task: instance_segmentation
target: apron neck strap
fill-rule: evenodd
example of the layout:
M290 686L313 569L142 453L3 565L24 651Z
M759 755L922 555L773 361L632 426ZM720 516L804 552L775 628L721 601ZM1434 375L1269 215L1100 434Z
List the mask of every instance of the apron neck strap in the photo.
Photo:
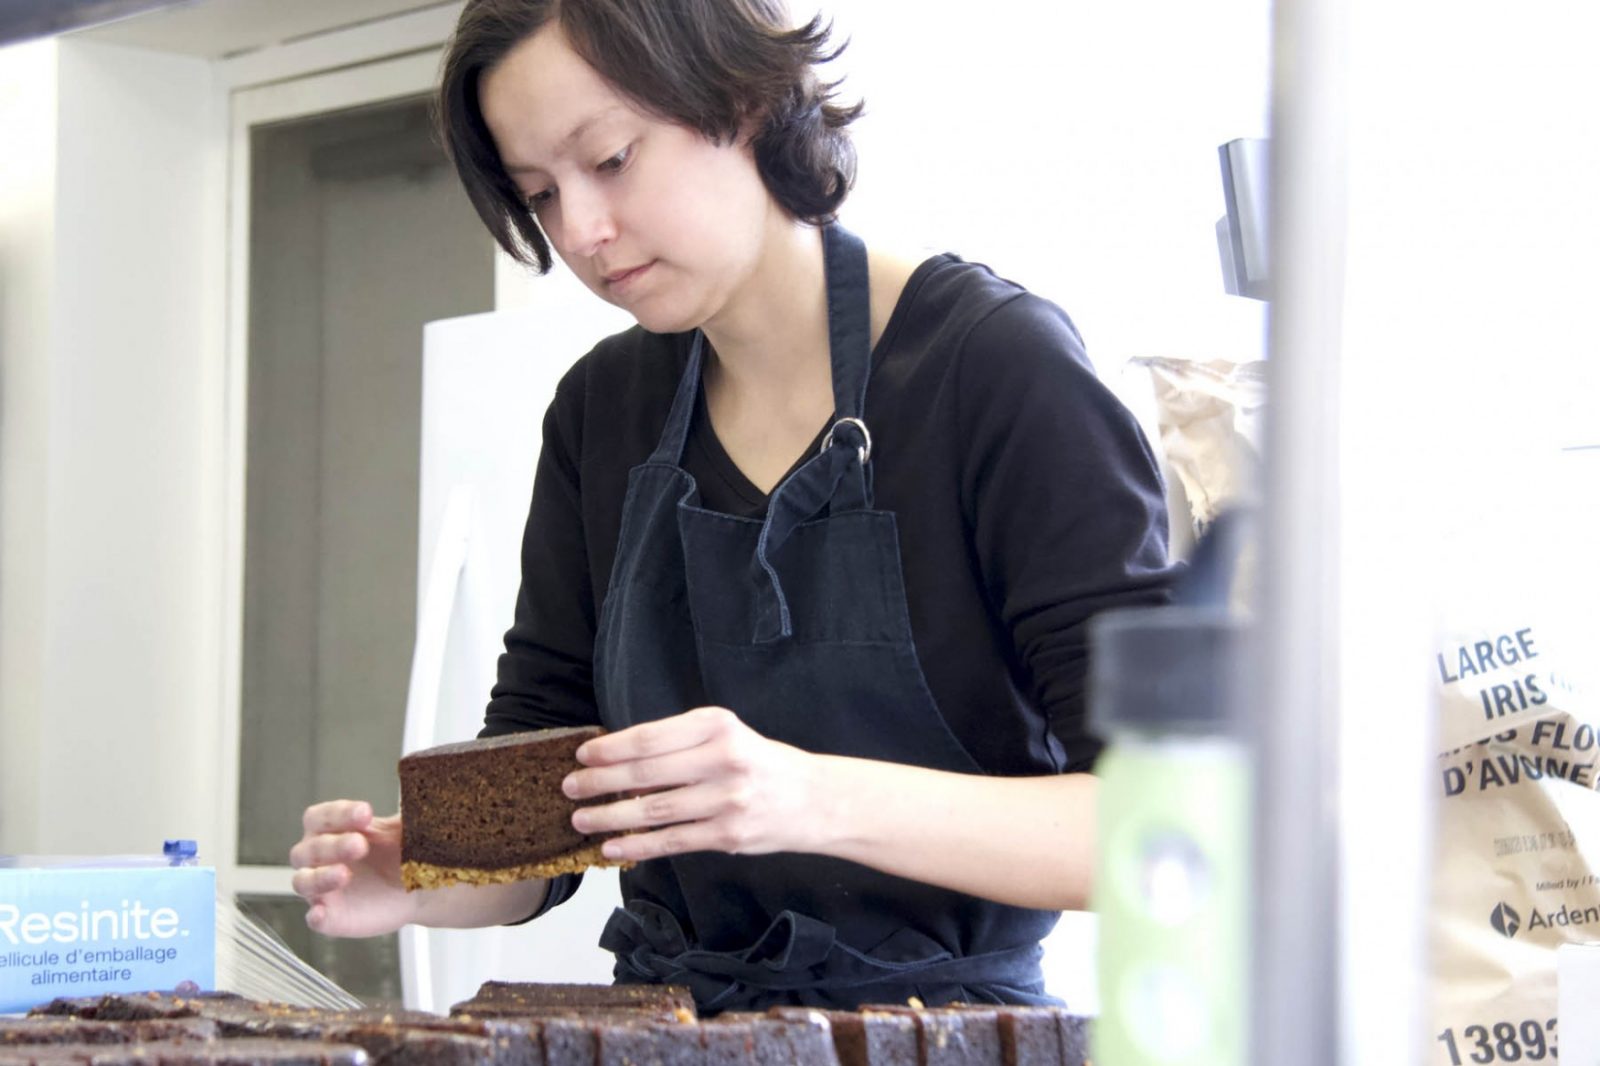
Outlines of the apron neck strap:
M834 514L871 510L870 437L862 417L871 365L870 301L867 254L863 241L834 223L823 231L835 420L820 451L778 486L769 498L767 515L759 537L751 577L762 589L754 639L761 643L790 637L793 630L787 598L773 560L797 528L828 508Z
M808 460L772 491L749 578L764 590L758 611L756 640L765 641L788 638L793 630L787 598L773 560L796 529L826 509L838 514L872 509L872 490L869 464L871 443L862 414L871 366L868 262L864 242L835 223L823 229L831 369L836 418L820 453ZM677 467L681 464L701 383L705 344L704 332L694 331L689 356L662 436L649 462Z
M863 413L871 360L870 340L871 336L868 263L865 245L859 238L835 223L824 227L823 240L829 325L830 357L836 420L860 420Z
M836 428L843 444L859 449L864 443L865 426L861 421L871 364L868 264L864 242L835 223L825 227L822 232L828 313L831 375L835 409ZM674 465L681 464L702 380L706 339L698 328L692 335L689 358L670 409L666 425L650 461ZM860 426L860 434L850 431Z
M673 466L681 465L701 383L705 336L698 328L692 335L689 358L685 370L680 379L664 430L648 462Z

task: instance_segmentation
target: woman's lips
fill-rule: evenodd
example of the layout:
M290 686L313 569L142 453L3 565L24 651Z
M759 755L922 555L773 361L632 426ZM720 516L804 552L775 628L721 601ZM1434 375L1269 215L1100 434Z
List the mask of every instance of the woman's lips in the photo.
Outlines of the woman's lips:
M631 286L654 265L654 260L639 266L605 275L604 280L608 287L614 290L619 291Z

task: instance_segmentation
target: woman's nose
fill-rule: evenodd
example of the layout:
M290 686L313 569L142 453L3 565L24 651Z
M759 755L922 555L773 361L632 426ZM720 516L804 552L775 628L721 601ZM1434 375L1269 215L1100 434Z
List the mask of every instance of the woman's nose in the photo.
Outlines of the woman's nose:
M560 220L560 231L556 242L560 251L566 256L584 258L593 256L602 246L616 237L616 224L610 207L603 196L582 189L570 191L563 189L559 202Z

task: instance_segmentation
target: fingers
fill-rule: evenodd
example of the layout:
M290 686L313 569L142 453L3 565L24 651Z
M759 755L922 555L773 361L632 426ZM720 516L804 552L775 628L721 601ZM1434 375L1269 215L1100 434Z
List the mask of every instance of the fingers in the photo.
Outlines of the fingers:
M773 850L784 836L772 826L770 814L757 811L758 806L770 806L771 795L759 800L758 793L771 791L780 746L760 736L724 707L703 707L666 719L641 725L591 740L577 751L582 767L563 780L564 793L575 799L627 796L604 804L582 808L573 815L573 826L583 833L625 833L604 843L603 852L612 860L633 861L700 850L753 854Z
M315 901L348 885L352 878L352 873L347 866L335 865L296 870L292 876L291 885L295 893L308 900Z
M589 834L625 831L710 819L722 815L742 815L750 809L751 801L748 790L740 785L726 782L715 782L657 792L604 805L583 808L573 813L572 823L576 830Z
M347 863L358 862L369 854L370 845L362 831L374 823L370 804L363 801L338 800L316 804L306 809L302 819L306 835L290 849L289 861L295 872L291 878L291 886L298 895L314 902L326 895L346 887L352 881L353 873ZM318 921L325 917L326 908L322 907ZM308 923L314 922L308 911Z
M369 850L368 841L362 833L324 834L303 839L291 848L289 855L290 866L299 869L356 861L366 856Z
M700 782L727 765L727 753L714 745L701 745L690 749L652 757L645 757L626 762L574 771L563 782L562 789L569 798L580 800L596 797L645 792Z
M702 707L664 719L635 726L590 740L578 748L576 754L579 762L587 766L608 765L657 756L693 747L734 730L746 728L733 712L721 707Z
M749 768L753 745L762 740L729 711L721 708L702 708L671 718L638 726L590 741L577 751L587 768L575 771L563 781L563 790L569 798L580 799L641 792L694 783L715 776L739 773ZM598 746L607 741L616 742L604 747Z
M735 854L758 854L773 850L752 839L744 838L730 819L685 823L643 833L631 833L605 841L602 850L609 861L631 863L699 851L717 851Z
M372 821L373 815L371 805L364 801L336 800L315 804L307 808L303 815L303 827L307 837L315 834L347 832L363 829Z

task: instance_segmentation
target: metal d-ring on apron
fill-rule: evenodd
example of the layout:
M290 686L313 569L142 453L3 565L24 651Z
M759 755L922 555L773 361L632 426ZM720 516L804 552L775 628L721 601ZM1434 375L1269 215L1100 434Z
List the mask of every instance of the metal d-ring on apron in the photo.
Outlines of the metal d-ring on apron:
M599 619L595 653L595 684L602 722L613 731L706 705L724 705L764 736L807 750L969 773L984 772L951 731L928 691L912 642L894 514L872 510L871 441L863 413L871 361L866 249L856 237L833 225L823 231L835 416L822 448L773 491L764 520L745 519L701 508L696 482L680 465L700 387L704 340L697 331L659 446L631 475L612 576ZM1043 993L1038 940L1054 925L1055 913L1008 907L823 856L795 854L744 856L702 852L642 863L622 873L624 905L609 920L600 943L616 954L618 981L687 983L702 1010L755 1009L778 1003L847 1007L919 996L929 1004L959 1000L1044 1004L1060 1002Z

